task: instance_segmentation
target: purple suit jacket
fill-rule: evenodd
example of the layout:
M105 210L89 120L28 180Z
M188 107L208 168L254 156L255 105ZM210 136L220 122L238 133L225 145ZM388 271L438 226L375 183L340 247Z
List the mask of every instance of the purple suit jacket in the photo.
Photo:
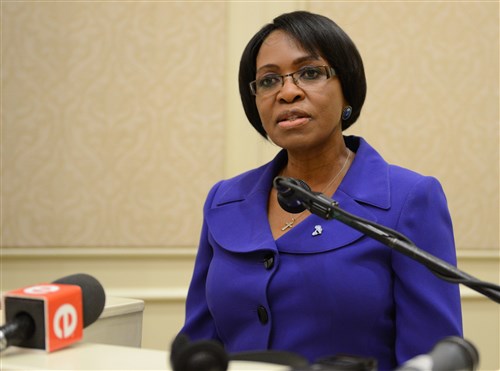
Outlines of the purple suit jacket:
M193 339L219 339L230 353L252 350L274 349L295 352L313 361L320 357L343 353L378 359L378 370L390 370L412 357L427 352L444 336L462 336L461 306L458 286L441 280L422 265L336 220L326 221L312 214L277 240L273 238L267 218L267 202L273 179L287 161L286 151L281 151L270 163L215 185L209 193L204 208L204 221L194 271L187 298L185 324L181 331ZM356 152L355 159L333 197L345 211L396 230L408 237L420 248L452 264L456 264L456 258L452 225L444 193L438 181L397 166L389 165L362 137L344 137L350 149ZM311 235L317 225L323 227L320 235Z

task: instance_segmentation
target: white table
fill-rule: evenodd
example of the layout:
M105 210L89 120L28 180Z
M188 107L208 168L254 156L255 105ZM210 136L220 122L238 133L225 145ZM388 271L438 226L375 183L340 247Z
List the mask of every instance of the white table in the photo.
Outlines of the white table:
M12 347L0 354L0 370L8 370L171 370L169 362L169 353L164 351L118 346L114 345L80 342L69 347L50 353L40 350ZM289 371L290 367L256 362L231 361L228 371Z

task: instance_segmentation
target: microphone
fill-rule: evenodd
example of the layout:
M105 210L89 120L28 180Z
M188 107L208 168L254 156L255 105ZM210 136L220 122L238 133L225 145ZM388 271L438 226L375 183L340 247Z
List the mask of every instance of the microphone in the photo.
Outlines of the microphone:
M331 199L319 192L313 192L307 183L299 179L277 176L273 182L273 186L278 190L278 202L285 211L292 213L299 213L307 209L313 214L315 214L325 219L333 219L336 215L334 214L336 210L337 202Z
M85 274L75 274L58 279L50 284L40 284L11 291L4 294L2 301L5 324L0 327L0 352L12 345L28 348L43 349L49 352L65 347L81 339L83 335L83 328L88 326L97 320L103 311L105 303L105 293L101 284L92 276Z
M299 213L303 212L306 208L302 203L300 199L296 196L295 187L299 187L305 190L310 192L311 190L308 184L301 180L292 178L276 177L273 183L278 192L278 202L281 207L286 211L290 213ZM291 188L292 185L295 188Z
M183 333L179 333L174 339L172 343L169 358L170 363L174 371L227 371L230 362L235 361L255 362L275 364L293 367L307 367L309 364L306 358L294 353L286 351L268 350L245 351L241 352L228 354L225 350L223 344L216 340L207 339L192 341L189 336Z
M479 355L477 350L474 345L462 338L458 337L447 337L436 344L433 348L430 353L417 356L404 363L401 367L397 368L396 371L471 371L476 370L479 360Z
M170 356L170 363L174 371L226 371L228 368L229 359L222 344L214 340L202 340L192 342L187 334L179 333L172 342Z

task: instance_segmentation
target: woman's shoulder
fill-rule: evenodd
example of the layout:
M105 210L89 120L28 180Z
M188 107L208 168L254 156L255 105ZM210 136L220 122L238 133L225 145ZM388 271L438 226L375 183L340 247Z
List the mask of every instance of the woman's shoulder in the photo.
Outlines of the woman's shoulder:
M422 200L426 199L435 201L439 199L444 204L446 204L446 199L445 192L441 183L435 176L425 175L406 168L394 165L389 165L390 173L391 192L393 200L399 199L403 202L414 199Z
M231 177L220 180L213 185L209 193L209 198L219 204L243 199L250 194L257 191L268 191L274 174L286 155L281 152L280 151L274 159L263 165Z
M442 193L443 191L440 181L434 176L430 175L425 175L409 168L396 164L389 163L364 139L360 137L351 137L347 143L355 144L356 154L355 165L346 178L343 186L350 195L362 201L382 207L387 207L397 200L402 200L412 194L419 193Z
M237 189L243 191L248 191L255 186L255 184L262 176L269 164L266 164L261 166L244 172L225 179L220 180L213 186L218 188L219 192L226 192L232 189Z
M358 154L362 157L363 161L367 163L366 167L376 167L383 172L385 172L390 179L393 180L411 184L418 183L422 181L432 179L437 180L431 175L426 175L419 172L408 167L403 166L386 161L384 157L362 137L351 137L350 142L355 144Z

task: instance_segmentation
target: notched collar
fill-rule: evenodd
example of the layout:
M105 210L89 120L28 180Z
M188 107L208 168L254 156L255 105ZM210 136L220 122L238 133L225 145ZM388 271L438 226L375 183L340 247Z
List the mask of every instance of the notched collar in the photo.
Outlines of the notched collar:
M282 151L269 163L256 169L249 171L222 183L212 202L212 207L207 212L205 216L211 235L221 247L229 251L242 253L266 249L271 250L277 249L269 224L267 214L267 205L273 179L287 160L286 152Z
M361 137L350 136L345 138L346 143L350 149L357 149L355 158L350 168L339 187L340 190L358 202L373 206L378 208L388 210L391 206L391 201L389 171L389 165L380 155L376 150L372 147Z

